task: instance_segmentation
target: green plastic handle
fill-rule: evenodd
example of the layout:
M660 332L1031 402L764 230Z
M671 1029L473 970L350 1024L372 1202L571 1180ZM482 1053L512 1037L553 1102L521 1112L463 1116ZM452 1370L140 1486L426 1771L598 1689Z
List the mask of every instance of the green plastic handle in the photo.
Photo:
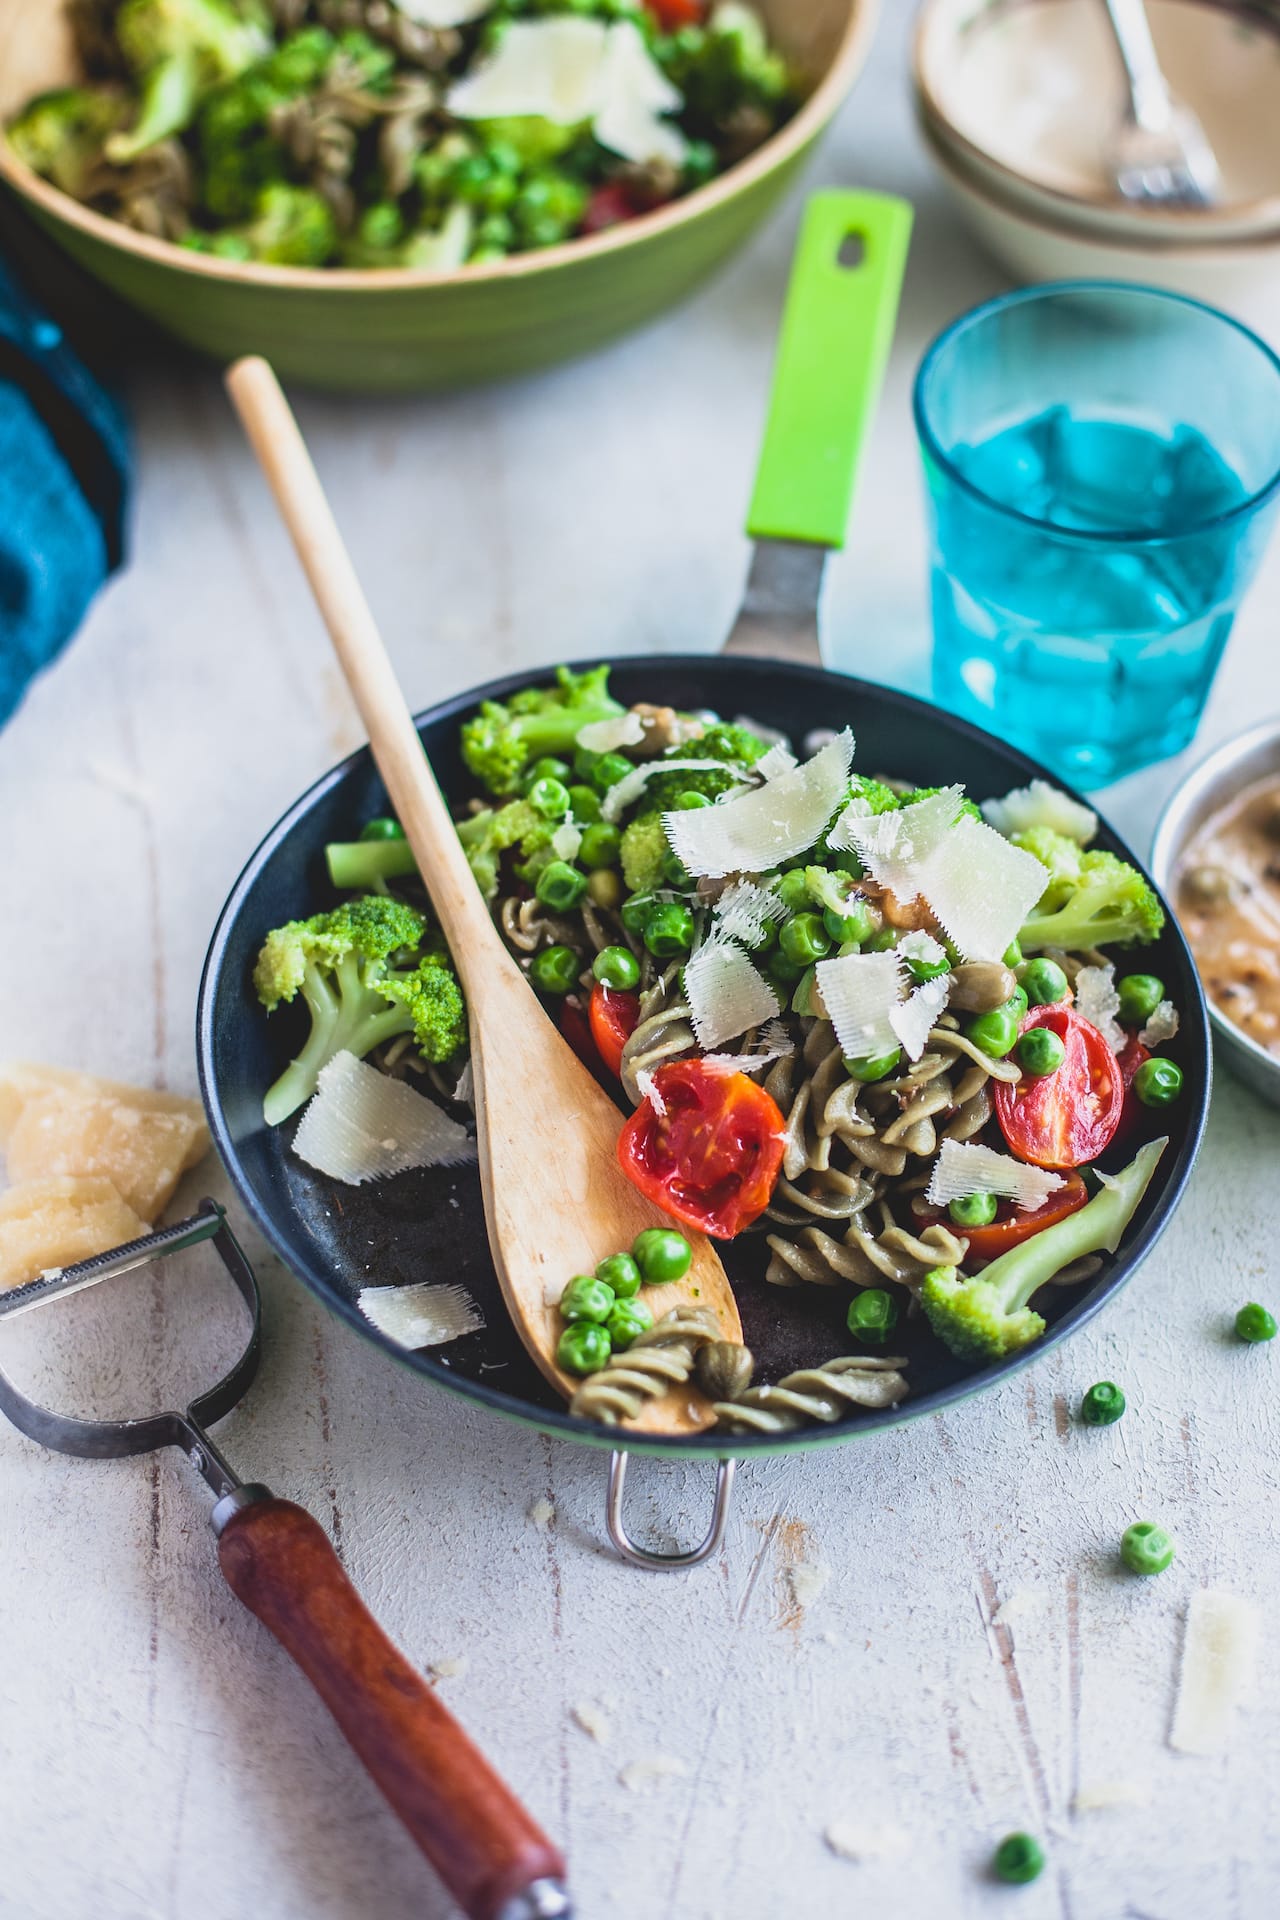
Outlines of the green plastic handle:
M786 299L765 434L747 524L748 535L842 547L862 453L878 399L894 331L913 218L912 206L899 199L872 193L832 190L813 195L804 213Z

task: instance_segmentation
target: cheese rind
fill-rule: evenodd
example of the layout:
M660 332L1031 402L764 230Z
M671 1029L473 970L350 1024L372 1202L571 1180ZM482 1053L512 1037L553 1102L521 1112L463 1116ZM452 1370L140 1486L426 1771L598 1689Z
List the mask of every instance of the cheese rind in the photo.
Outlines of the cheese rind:
M4 1149L10 1180L20 1182L66 1177L99 1177L110 1181L127 1206L144 1222L157 1220L172 1197L181 1175L199 1163L211 1143L200 1101L149 1089L137 1088L74 1071L17 1062L0 1070L0 1144Z

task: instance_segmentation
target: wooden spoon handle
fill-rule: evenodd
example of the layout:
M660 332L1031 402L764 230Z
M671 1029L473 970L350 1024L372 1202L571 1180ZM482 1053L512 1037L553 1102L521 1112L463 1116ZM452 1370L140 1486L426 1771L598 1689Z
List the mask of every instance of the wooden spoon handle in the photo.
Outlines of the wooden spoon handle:
M369 737L373 755L457 962L464 970L469 946L509 960L461 848L446 802L434 777L395 673L294 416L269 364L252 356L232 365L225 382L292 538Z
M263 1622L308 1678L370 1774L469 1920L494 1920L504 1907L539 1881L562 1882L565 1862L431 1689L376 1623L347 1577L325 1532L305 1510L262 1490L228 1518L217 1541L221 1570L236 1595Z

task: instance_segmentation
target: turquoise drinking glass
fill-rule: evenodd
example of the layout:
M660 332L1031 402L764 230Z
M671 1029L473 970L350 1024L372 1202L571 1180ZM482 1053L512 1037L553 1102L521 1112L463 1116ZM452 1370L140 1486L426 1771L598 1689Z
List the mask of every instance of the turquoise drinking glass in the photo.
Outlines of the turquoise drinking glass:
M914 403L932 517L933 697L939 705L1007 738L1081 785L1097 786L1177 752L1192 739L1240 602L1258 567L1280 505L1280 360L1256 334L1209 306L1166 292L1105 281L1024 289L981 306L956 321L927 351L917 375Z

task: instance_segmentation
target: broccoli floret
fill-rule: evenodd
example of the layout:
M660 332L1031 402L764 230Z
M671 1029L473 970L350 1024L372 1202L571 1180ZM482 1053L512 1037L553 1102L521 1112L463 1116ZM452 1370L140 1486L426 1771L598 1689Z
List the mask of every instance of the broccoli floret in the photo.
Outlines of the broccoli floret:
M513 793L526 766L539 756L572 754L578 732L584 725L620 714L623 709L608 693L608 667L604 665L577 675L565 667L558 668L555 686L545 689L527 689L507 702L489 701L461 729L461 751L468 768L496 795Z
M655 774L647 781L641 801L645 814L653 811L662 812L673 809L680 795L694 791L711 800L741 785L739 776L726 764L723 772L717 768L677 771L666 774ZM701 758L701 741L694 741L669 757Z
M258 196L253 221L238 231L252 258L275 265L322 266L336 248L337 234L334 214L326 198L312 189L276 183L264 187Z
M680 123L696 137L712 140L733 128L734 118L751 108L759 118L759 136L764 138L786 107L792 85L785 60L769 48L763 23L754 9L728 0L715 8L705 26L689 26L655 43L655 57L685 97Z
M1038 916L1054 911L1065 903L1080 881L1082 849L1079 843L1046 827L1038 827L1017 832L1009 836L1011 843L1036 857L1048 869L1049 879L1045 891L1037 903L1036 910Z
M1113 854L1087 850L1079 855L1079 878L1061 900L1047 910L1041 902L1018 935L1024 951L1032 952L1055 946L1070 951L1111 944L1147 943L1157 939L1165 923L1165 913L1156 895L1137 870Z
M1144 1145L1130 1165L1114 1177L1100 1174L1101 1189L1084 1207L1036 1234L993 1261L976 1278L966 1278L954 1267L937 1268L925 1276L919 1297L933 1330L957 1357L976 1364L989 1363L1032 1344L1044 1331L1044 1321L1028 1304L1038 1289L1074 1261L1094 1252L1115 1253L1169 1140L1162 1138Z
M670 850L660 812L645 812L624 829L621 840L620 854L623 876L629 893L650 893L663 883L663 863Z
M266 1094L263 1117L268 1125L279 1125L314 1093L320 1071L342 1049L361 1057L396 1034L412 1032L427 1059L445 1059L465 1042L465 1016L461 995L444 947L437 941L424 947L425 917L414 908L385 896L364 896L303 921L292 922L269 933L258 956L252 983L268 1014L301 994L311 1014L312 1026L305 1047Z
M546 820L526 800L515 800L498 809L486 809L458 823L458 834L478 884L487 899L492 899L497 892L500 855L511 848L517 846L523 859L528 860L549 846L558 823Z
M667 757L674 757L679 754L734 763L749 767L753 765L769 751L769 744L744 725L719 722L709 727L692 743L667 750Z
M270 44L260 24L242 15L228 0L126 0L115 18L115 33L122 55L141 83L141 101L133 128L110 136L104 150L113 164L126 164L163 139L186 128L194 117L202 90L240 74L267 51Z
M871 778L855 776L851 780L846 798L841 809L855 799L865 803L873 816L897 810L904 802L902 797L885 783Z
M921 802L942 792L942 788L938 786L911 789L898 796L897 805L904 807ZM965 797L958 804L955 818L957 822L967 816L973 818L981 823L983 818L979 807L971 798Z
M86 197L89 169L101 156L103 142L123 117L124 104L120 96L104 89L70 88L45 93L33 100L7 128L8 143L27 166L76 198Z

